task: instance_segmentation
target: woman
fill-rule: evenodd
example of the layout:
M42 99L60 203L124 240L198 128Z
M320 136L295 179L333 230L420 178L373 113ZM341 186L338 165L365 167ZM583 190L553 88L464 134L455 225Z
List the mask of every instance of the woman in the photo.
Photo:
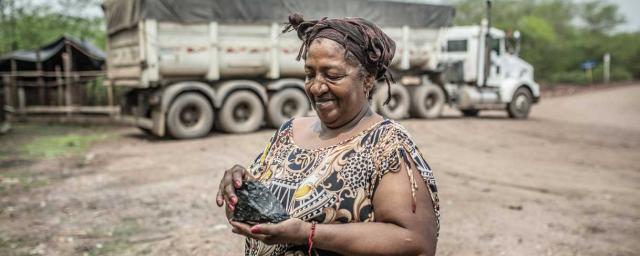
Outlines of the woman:
M234 188L239 188L244 180L258 180L266 185L281 202L292 218L277 224L264 223L253 226L229 220L234 232L247 237L245 251L247 255L387 255L434 255L439 225L437 192L432 172L406 130L400 124L383 118L371 110L369 103L377 79L387 79L387 69L395 50L395 43L375 25L363 19L353 18L304 21L300 15L291 15L288 30L295 30L303 41L298 58L304 57L306 77L305 90L318 116L292 119L284 124L274 135L266 148L256 159L248 170L238 165L225 172L216 200L219 206L227 204L227 217L231 214L237 201Z

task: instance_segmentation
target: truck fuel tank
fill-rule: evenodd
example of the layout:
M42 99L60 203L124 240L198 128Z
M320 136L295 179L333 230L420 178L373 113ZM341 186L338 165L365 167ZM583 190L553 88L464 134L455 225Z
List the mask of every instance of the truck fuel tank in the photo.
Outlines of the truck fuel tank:
M482 88L477 86L465 85L458 89L458 109L484 109L503 108L504 104L500 100L499 91L495 88Z

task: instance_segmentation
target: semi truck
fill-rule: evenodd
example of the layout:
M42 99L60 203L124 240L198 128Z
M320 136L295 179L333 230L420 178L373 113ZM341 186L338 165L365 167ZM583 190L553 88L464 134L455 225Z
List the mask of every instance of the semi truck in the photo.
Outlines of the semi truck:
M452 27L455 8L449 6L365 0L215 0L185 0L180 2L169 0L104 0L103 7L107 21L107 84L128 89L121 99L120 118L153 135L187 139L205 136L214 129L229 133L244 133L256 131L263 126L277 127L290 118L310 114L310 105L304 90L304 63L295 61L301 42L294 33L282 34L283 24L290 13L302 13L306 19L359 16L377 23L396 43L396 53L390 67L397 81L390 87L391 102L384 104L389 89L381 84L371 102L374 109L387 118L400 119L408 117L437 118L446 104L459 109L466 116L476 116L479 111L493 109L506 110L512 118L527 118L531 105L539 99L539 88L533 78L533 67L507 50L505 33L484 22L476 26Z

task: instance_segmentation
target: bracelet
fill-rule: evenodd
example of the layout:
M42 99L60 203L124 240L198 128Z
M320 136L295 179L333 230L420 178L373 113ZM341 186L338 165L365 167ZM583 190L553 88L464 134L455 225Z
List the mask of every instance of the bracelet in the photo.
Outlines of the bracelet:
M315 234L316 226L317 222L316 221L312 221L311 226L312 224L311 229L308 236L308 244L309 246L308 251L308 255L311 256L312 256L313 238Z

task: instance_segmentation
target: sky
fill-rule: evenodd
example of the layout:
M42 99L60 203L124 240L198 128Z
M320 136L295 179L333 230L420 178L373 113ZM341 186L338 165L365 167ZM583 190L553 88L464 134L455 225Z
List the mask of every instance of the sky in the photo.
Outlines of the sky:
M615 4L619 6L619 11L625 16L627 23L619 26L618 29L620 31L636 31L640 30L640 0L603 0L606 2ZM395 1L418 2L422 2L438 4L445 4L453 2L449 0L397 0ZM589 0L573 0L573 2L579 3L583 2L587 2Z
M627 22L624 24L619 26L618 31L636 31L640 30L640 0L604 0L604 1L615 4L619 6L619 10L626 18ZM98 16L102 15L102 9L98 6L93 6L84 12L82 16ZM437 4L444 4L451 3L451 0L397 0L395 1L416 2L421 2ZM38 4L49 2L46 0L31 0L35 3L40 3ZM589 1L587 0L572 0L578 3Z

